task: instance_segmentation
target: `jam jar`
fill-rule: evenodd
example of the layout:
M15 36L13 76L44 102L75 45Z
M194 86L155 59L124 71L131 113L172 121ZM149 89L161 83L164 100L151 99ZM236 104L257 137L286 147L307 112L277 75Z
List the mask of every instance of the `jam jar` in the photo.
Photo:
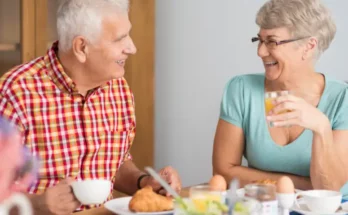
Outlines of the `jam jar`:
M256 212L252 214L259 215L278 215L278 204L276 196L276 186L272 184L249 184L245 186L245 198L250 198L258 201L261 205L257 212Z

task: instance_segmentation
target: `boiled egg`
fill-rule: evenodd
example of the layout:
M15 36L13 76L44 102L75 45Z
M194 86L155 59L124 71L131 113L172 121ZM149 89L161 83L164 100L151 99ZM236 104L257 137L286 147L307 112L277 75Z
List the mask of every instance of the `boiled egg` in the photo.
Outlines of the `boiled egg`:
M290 178L286 176L282 176L282 177L278 179L277 186L277 193L288 193L286 194L294 193L295 191L293 182Z
M210 179L209 183L210 187L212 190L225 191L227 187L227 185L226 181L223 176L219 175L215 175Z

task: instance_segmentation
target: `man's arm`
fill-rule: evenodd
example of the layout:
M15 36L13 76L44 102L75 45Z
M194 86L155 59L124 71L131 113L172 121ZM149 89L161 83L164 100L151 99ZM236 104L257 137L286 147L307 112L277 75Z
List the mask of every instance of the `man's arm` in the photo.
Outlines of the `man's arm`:
M166 192L158 182L154 178L139 170L131 160L128 160L123 163L119 169L116 174L116 179L114 185L114 189L132 196L138 189L137 185L139 177L143 175L148 175L145 177L141 178L140 184L140 188L147 186L151 186L154 192L164 195L171 195ZM158 173L175 191L179 193L181 190L181 180L178 173L175 169L170 166L163 167Z
M139 170L136 166L131 160L126 160L121 166L118 171L117 171L114 185L114 189L129 195L133 195L138 189L137 185L137 181L140 176L145 174L145 173ZM141 182L140 186L143 187L144 185L145 180L141 180Z
M51 215L70 214L80 206L81 204L76 198L70 185L73 181L73 179L69 178L62 181L55 186L47 188L45 192L41 194L25 194L32 204L33 212L36 215ZM12 213L15 214L17 213Z

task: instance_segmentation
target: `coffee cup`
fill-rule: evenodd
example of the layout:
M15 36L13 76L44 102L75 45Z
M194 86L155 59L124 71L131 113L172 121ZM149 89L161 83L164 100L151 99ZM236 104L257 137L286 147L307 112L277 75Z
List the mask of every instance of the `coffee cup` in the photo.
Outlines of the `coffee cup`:
M301 196L301 199L311 212L320 213L333 213L337 211L337 210L340 206L342 199L342 195L340 192L328 190L308 190L310 191L305 191L297 193L295 197L295 203L298 208L302 208L299 205L297 197Z
M84 205L99 204L101 204L105 202L110 194L112 189L110 180L103 180L99 179L101 180L86 180L76 181L71 184L74 194L78 201Z

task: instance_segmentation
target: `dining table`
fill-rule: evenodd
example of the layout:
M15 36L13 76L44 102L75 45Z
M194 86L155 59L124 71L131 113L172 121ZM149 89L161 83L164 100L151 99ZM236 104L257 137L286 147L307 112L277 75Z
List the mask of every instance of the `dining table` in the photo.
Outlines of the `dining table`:
M101 206L101 207L83 211L74 213L76 215L114 215L116 214L106 209L105 207ZM188 197L189 195L189 193L190 187L186 187L181 190L180 195L182 197ZM116 198L126 197L128 195L115 191L113 193L113 197ZM303 215L295 212L290 212L290 215ZM201 183L200 185L202 185Z

